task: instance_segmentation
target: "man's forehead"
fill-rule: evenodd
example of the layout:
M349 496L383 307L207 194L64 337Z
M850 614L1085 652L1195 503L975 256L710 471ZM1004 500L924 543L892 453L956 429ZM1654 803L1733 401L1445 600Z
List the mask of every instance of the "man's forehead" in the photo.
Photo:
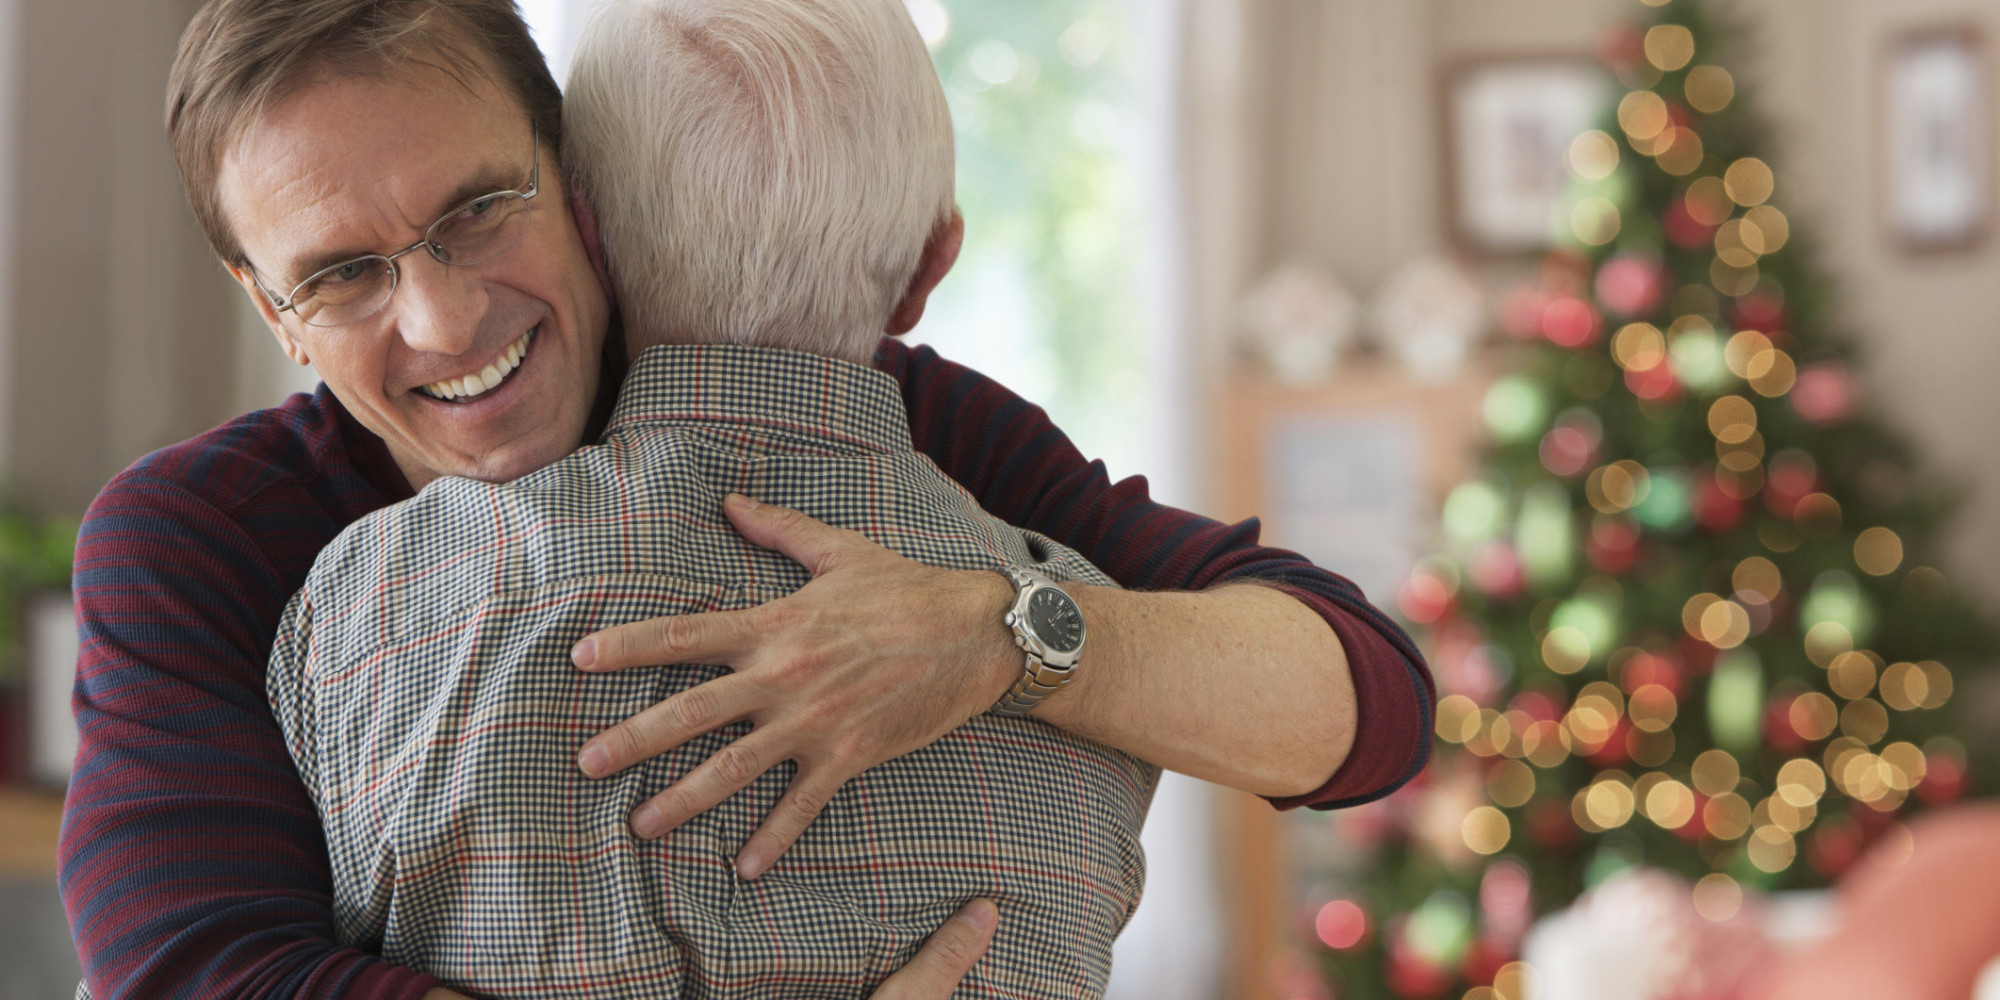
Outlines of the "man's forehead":
M381 241L419 230L464 199L524 182L531 157L529 119L512 95L479 78L463 81L434 68L417 66L378 76L322 74L247 121L223 154L220 177L223 209L239 240L260 266L290 270L300 260L383 250Z

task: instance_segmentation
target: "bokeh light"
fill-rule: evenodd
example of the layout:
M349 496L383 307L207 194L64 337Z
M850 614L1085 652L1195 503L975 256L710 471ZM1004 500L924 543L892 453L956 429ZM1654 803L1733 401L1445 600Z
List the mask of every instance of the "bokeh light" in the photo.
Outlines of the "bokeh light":
M950 15L941 0L904 0L905 5L927 47L936 50L948 37L950 26Z
M1740 767L1735 758L1726 751L1719 749L1710 749L1698 755L1691 768L1691 776L1695 790L1703 795L1712 798L1734 790L1740 781Z
M1548 404L1542 389L1531 379L1524 376L1513 375L1496 380L1483 397L1482 414L1490 431L1502 442L1512 442L1530 439L1542 431L1549 419Z
M1866 529L1857 536L1854 546L1854 554L1857 566L1870 575L1883 576L1895 571L1903 562L1904 548L1900 536L1892 529L1877 526Z
M1667 779L1656 784L1645 794L1646 816L1664 829L1677 830L1694 819L1696 811L1696 798L1689 788L1677 780Z
M1615 171L1619 162L1619 150L1617 142L1610 135L1598 130L1590 130L1576 137L1569 146L1567 161L1573 173L1581 179L1592 181L1603 180Z
M1614 829L1627 824L1634 813L1636 803L1631 789L1616 779L1604 779L1594 783L1585 790L1585 809L1592 822L1602 829Z
M1355 903L1349 900L1338 899L1327 903L1319 909L1314 920L1316 934L1326 947L1337 950L1352 948L1363 941L1367 934L1368 924L1365 912Z
M1665 72L1676 71L1688 65L1695 56L1695 43L1692 33L1687 27L1676 24L1662 24L1650 28L1645 35L1644 50L1648 61L1655 67Z
M1731 74L1721 66L1704 65L1691 68L1684 82L1684 93L1690 107L1707 114L1714 114L1726 109L1735 96L1735 85Z
M1830 698L1818 692L1808 692L1793 699L1788 709L1787 718L1792 729L1799 737L1810 742L1815 742L1830 736L1839 720L1839 710Z
M1746 854L1753 865L1764 872L1775 874L1789 868L1795 859L1797 851L1795 841L1790 833L1776 826L1761 826L1753 831L1746 848Z
M1724 175L1725 188L1730 198L1739 205L1749 207L1760 205L1769 200L1774 191L1774 176L1769 166L1763 160L1753 157L1738 159L1728 167Z
M1457 486L1448 497L1442 511L1443 521L1449 535L1460 544L1469 545L1492 538L1500 532L1506 513L1505 500L1500 490L1493 484L1484 480L1471 480Z
M1754 812L1747 801L1734 792L1727 792L1710 798L1703 806L1703 826L1711 836L1719 840L1728 841L1740 838L1749 830Z
M1466 846L1479 855L1492 855L1504 849L1511 836L1511 827L1504 813L1492 806L1480 806L1468 813L1461 827L1462 838Z
M1692 903L1697 913L1710 922L1721 923L1730 920L1742 909L1743 892L1739 883L1728 875L1717 872L1705 876L1695 883L1692 893Z
M1536 780L1533 770L1527 765L1518 760L1506 760L1496 763L1488 773L1486 785L1489 798L1498 805L1510 808L1518 808L1526 804L1533 796L1536 786Z
M1660 135L1670 125L1670 115L1665 101L1656 94L1646 89L1629 93L1620 101L1617 111L1617 117L1621 128L1636 147Z
M1826 790L1826 781L1824 773L1814 761L1804 758L1795 758L1781 767L1777 777L1776 796L1796 807L1802 808L1816 804Z

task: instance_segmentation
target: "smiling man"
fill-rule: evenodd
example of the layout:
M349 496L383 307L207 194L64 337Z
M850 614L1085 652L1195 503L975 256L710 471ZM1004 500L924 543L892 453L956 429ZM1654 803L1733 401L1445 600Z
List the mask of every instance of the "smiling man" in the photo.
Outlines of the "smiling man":
M314 810L264 699L264 668L282 609L322 547L347 525L445 474L500 481L545 464L591 437L612 387L599 365L611 308L592 270L555 151L562 132L560 97L515 9L504 0L212 0L189 26L169 84L168 129L198 221L288 353L319 371L324 387L142 459L104 489L80 534L75 586L83 642L75 704L82 742L62 835L62 889L88 980L99 997L417 997L437 981L338 942L332 928L327 851ZM1429 747L1430 680L1409 641L1347 582L1255 541L1255 524L1228 527L1151 503L1140 480L1112 483L1028 403L931 353L885 340L873 364L898 382L912 443L998 517L1071 546L1132 591L1079 587L1074 595L1091 628L1090 666L1035 710L1043 721L1155 764L1267 795L1280 806L1332 807L1380 797L1416 773ZM1024 669L1001 618L1013 595L998 573L931 569L767 507L734 519L751 539L802 559L814 579L794 594L755 609L640 623L582 639L573 658L592 669L675 662L723 664L732 669L580 744L580 764L592 775L611 774L737 721L752 731L640 806L632 827L651 837L681 826L788 759L797 773L736 863L746 878L760 873L853 775L931 742L990 705L994 684ZM334 281L360 281L376 266L393 281L378 309L334 326L298 314L298 287L335 264ZM520 241L489 259L456 260L432 227L498 208L525 214ZM918 293L887 332L908 330L923 307ZM476 202L509 191L523 199L513 207ZM440 83L410 88L418 68Z

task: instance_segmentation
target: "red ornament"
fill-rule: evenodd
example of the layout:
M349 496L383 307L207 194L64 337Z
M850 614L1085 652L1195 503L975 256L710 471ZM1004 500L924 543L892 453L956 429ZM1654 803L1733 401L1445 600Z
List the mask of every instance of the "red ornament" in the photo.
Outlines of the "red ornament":
M1561 710L1555 699L1545 692L1538 690L1526 690L1517 694L1509 703L1509 710L1520 712L1537 722L1554 722L1560 718Z
M1787 451L1772 459L1763 495L1767 506L1772 512L1786 518L1792 517L1797 504L1806 496L1816 491L1818 487L1816 465L1810 457L1801 452Z
M1650 368L1640 369L1629 369L1625 372L1624 380L1629 390L1637 397L1651 401L1663 401L1677 397L1681 390L1681 384L1673 372L1671 365L1663 360Z
M1711 245L1717 227L1702 222L1691 212L1684 197L1673 200L1666 212L1663 221L1666 237L1676 246L1685 250L1699 250Z
M1581 348L1595 343L1602 333L1602 320L1594 306L1580 298L1568 295L1551 300L1544 310L1542 318L1543 334L1555 345L1573 349Z
M1454 982L1450 971L1430 962L1410 945L1401 925L1403 918L1398 917L1398 925L1391 929L1393 943L1389 950L1385 978L1391 990L1407 1000L1430 1000L1444 994Z
M1398 591L1398 607L1407 619L1420 624L1429 624L1444 618L1453 610L1455 592L1445 581L1427 573L1412 574Z
M1698 480L1693 504L1695 519L1700 527L1711 534L1720 534L1735 528L1742 520L1746 504L1723 491L1711 472Z
M1786 308L1782 298L1769 292L1758 291L1737 300L1731 316L1733 324L1740 330L1746 329L1755 330L1769 334L1784 330L1788 327Z
M1631 318L1649 314L1656 310L1664 297L1665 276L1660 263L1656 258L1634 254L1621 254L1608 261L1599 269L1595 284L1597 298L1610 312Z
M1500 944L1482 936L1469 946L1461 962L1460 974L1466 982L1475 985L1491 985L1500 968L1515 958L1511 950L1502 948Z
M1608 739L1596 752L1585 755L1586 759L1599 768L1612 768L1620 766L1628 762L1630 737L1634 730L1628 717L1621 716Z
M1644 57L1644 36L1640 29L1629 24L1620 23L1607 28L1600 33L1597 45L1597 56L1604 65L1614 70L1636 66Z
M1513 545L1499 541L1488 541L1479 545L1468 555L1467 574L1475 587L1492 599L1507 599L1517 596L1524 591L1526 584L1524 564Z
M1717 648L1683 631L1677 635L1676 645L1682 666L1689 676L1705 676L1712 672L1714 664L1720 652Z
M1837 878L1860 858L1864 842L1861 828L1849 818L1835 818L1820 825L1808 842L1807 859L1816 872L1829 879Z
M1796 754L1806 750L1806 741L1793 727L1790 716L1791 705L1794 699L1790 696L1779 696L1771 699L1767 704L1763 719L1764 738L1767 745L1780 754Z
M1633 656L1625 662L1619 681L1619 686L1629 694L1647 685L1657 684L1679 698L1682 692L1683 681L1679 667L1668 657L1649 652L1644 652Z
M1927 755L1925 776L1916 789L1918 797L1928 805L1939 806L1954 802L1963 794L1966 784L1965 767L1955 758L1940 754Z
M1622 518L1599 517L1594 519L1585 546L1585 555L1590 564L1600 572L1612 576L1619 576L1631 570L1638 563L1640 532L1629 520Z
M1507 293L1502 302L1500 311L1501 325L1509 335L1521 340L1534 340L1542 335L1544 313L1550 300L1549 294L1542 289L1532 286L1520 286Z
M1347 899L1337 899L1327 903L1318 910L1314 919L1315 934L1324 945L1333 950L1348 950L1361 944L1368 938L1369 922L1365 913L1359 905Z
M1584 429L1570 424L1561 424L1551 429L1542 439L1539 450L1542 465L1552 474L1563 477L1575 476L1590 464L1594 454L1596 443Z
M1808 422L1820 427L1832 426L1843 422L1852 414L1858 393L1854 380L1844 364L1825 363L1808 367L1800 372L1789 397L1794 410Z

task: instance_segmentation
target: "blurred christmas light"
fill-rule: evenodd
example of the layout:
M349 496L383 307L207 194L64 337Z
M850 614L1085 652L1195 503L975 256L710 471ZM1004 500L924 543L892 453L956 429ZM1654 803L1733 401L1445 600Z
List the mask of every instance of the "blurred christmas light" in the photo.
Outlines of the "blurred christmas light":
M1518 760L1505 760L1495 764L1487 776L1487 795L1498 805L1510 808L1518 808L1528 802L1535 790L1535 777L1532 769Z
M1727 752L1720 749L1710 749L1697 756L1691 768L1691 776L1695 790L1708 797L1713 798L1735 789L1740 779L1740 769L1737 760Z
M1901 589L1904 600L1913 608L1928 609L1941 605L1951 597L1950 583L1941 572L1930 566L1919 566L1912 569L1905 575Z
M1761 205L1771 197L1774 189L1774 179L1771 169L1760 158L1746 157L1736 161L1727 168L1724 175L1725 188L1730 198L1739 205L1746 207Z
M1747 845L1746 854L1753 865L1764 872L1776 874L1788 868L1796 858L1796 845L1791 833L1775 826L1762 826L1754 830Z
M934 50L948 38L950 24L949 13L939 0L904 0L906 7L927 47Z
M1442 519L1449 535L1460 544L1469 545L1494 537L1500 530L1506 514L1505 501L1497 486L1483 480L1471 480L1457 486L1448 497L1442 511Z
M1845 365L1826 363L1806 367L1798 373L1797 379L1789 398L1794 410L1811 424L1824 427L1842 423L1853 414L1858 391Z
M1577 240L1589 246L1603 246L1610 243L1617 237L1622 225L1621 215L1617 206L1608 199L1600 196L1590 196L1579 201L1571 212L1571 230Z
M1692 903L1697 913L1710 922L1722 923L1734 918L1741 909L1743 898L1742 887L1733 879L1724 873L1711 873L1698 881L1692 889Z
M1690 69L1684 81L1684 93L1690 106L1696 110L1708 114L1714 114L1722 111L1731 103L1735 94L1735 86L1732 75L1721 66L1703 65Z
M1466 817L1462 825L1462 836L1466 846L1476 854L1489 855L1495 854L1504 849L1511 836L1511 827L1505 815L1498 809L1491 806L1481 806L1471 811Z
M1578 135L1568 146L1567 162L1573 174L1584 180L1599 181L1609 177L1617 168L1619 161L1618 143L1606 133L1598 130L1591 130Z
M1755 263L1745 266L1733 266L1719 257L1712 261L1709 273L1710 281L1718 291L1730 296L1742 296L1755 288L1761 277L1761 271Z
M1756 433L1757 417L1755 407L1742 396L1724 396L1711 404L1708 414L1708 426L1719 442L1735 444L1743 442Z
M1797 735L1808 742L1816 742L1830 736L1839 720L1838 707L1825 695L1812 690L1792 699L1787 714L1790 726Z
M1836 656L1827 668L1829 684L1835 694L1844 699L1853 700L1868 696L1873 689L1876 681L1877 663L1873 655L1862 651L1850 651Z
M1721 339L1707 322L1697 317L1681 317L1670 330L1670 358L1677 378L1696 392L1709 392L1718 389L1730 374L1725 362Z
M1620 102L1617 109L1617 119L1621 128L1636 146L1654 138L1670 125L1670 117L1666 103L1656 94L1648 90L1640 90L1627 94Z
M1553 343L1560 347L1581 348L1595 342L1601 333L1601 319L1595 307L1582 299L1570 295L1551 300L1544 309L1542 314L1543 334Z
M1670 779L1657 784L1646 793L1646 816L1665 830L1677 830L1686 825L1695 818L1696 808L1695 796L1687 786L1676 780Z
M1886 734L1889 720L1885 709L1881 704L1869 698L1861 698L1848 703L1840 712L1840 727L1843 734L1871 745L1881 740Z
M1842 510L1839 502L1826 493L1814 492L1800 498L1791 510L1792 518L1808 538L1829 538L1838 531L1842 522Z
M1572 512L1566 491L1558 484L1545 482L1533 485L1524 493L1517 523L1515 545L1521 555L1531 585L1548 588L1559 584L1569 576L1576 556L1571 526Z
M1781 767L1777 777L1776 795L1795 807L1802 808L1816 804L1827 789L1824 772L1812 760L1804 758L1794 758Z
M1842 571L1830 570L1820 574L1815 580L1800 608L1800 621L1810 635L1812 629L1823 623L1839 625L1846 631L1849 640L1848 650L1866 643L1874 628L1874 613L1872 607L1852 577Z
M1656 162L1663 171L1673 176L1684 176L1701 167L1705 154L1704 145L1699 135L1691 129L1674 126L1663 133L1661 139L1656 141Z
M1477 729L1480 707L1469 698L1453 693L1440 699L1437 707L1435 731L1440 738L1452 743L1463 743L1472 738Z
M1650 489L1633 510L1639 522L1656 531L1676 533L1688 526L1693 514L1692 488L1685 470L1649 470Z
M1470 908L1464 897L1455 891L1440 889L1432 895L1411 914L1406 930L1408 942L1417 955L1440 966L1449 966L1458 962L1471 942L1472 926Z
M1522 376L1507 376L1495 381L1484 396L1482 410L1487 426L1497 439L1503 442L1527 440L1542 431L1549 417L1547 400L1543 392L1532 380Z
M1659 260L1650 254L1622 253L1611 257L1599 268L1594 286L1597 298L1608 310L1622 316L1633 317L1652 313L1658 308L1664 295L1666 278Z
M1704 804L1702 812L1704 827L1711 836L1723 842L1743 837L1750 827L1752 819L1752 808L1745 799L1733 792L1726 792L1711 798Z
M1338 950L1351 948L1362 942L1367 935L1368 925L1366 914L1356 903L1342 898L1326 903L1316 914L1314 925L1317 936L1326 947Z
M1901 565L1903 557L1903 545L1900 537L1892 529L1877 526L1869 528L1860 533L1854 544L1854 554L1857 565L1868 575L1883 576L1893 572Z
M1788 242L1790 233L1789 221L1781 211L1768 204L1749 209L1743 218L1741 236L1746 245L1763 255L1773 254L1783 249Z
M1573 674L1583 669L1592 659L1593 649L1588 637L1582 630L1572 627L1558 627L1550 630L1544 638L1541 648L1543 662L1552 671L1558 674Z
M1748 379L1752 388L1767 398L1777 398L1789 392L1796 382L1797 373L1795 363L1788 353L1772 349L1760 353L1750 360Z
M1671 691L1658 684L1643 685L1632 694L1628 708L1628 713L1635 727L1649 733L1663 732L1671 727L1678 711L1678 703Z
M1622 367L1626 369L1654 367L1667 357L1665 337L1658 328L1649 323L1633 323L1625 326L1612 338L1611 347L1613 359Z
M1692 33L1684 26L1676 24L1661 24L1649 29L1644 38L1644 51L1649 62L1662 71L1671 72L1685 67L1694 57L1695 45Z
M1616 780L1600 780L1590 786L1586 793L1585 808L1592 822L1602 829L1615 829L1629 822L1635 810L1635 800L1630 788Z

